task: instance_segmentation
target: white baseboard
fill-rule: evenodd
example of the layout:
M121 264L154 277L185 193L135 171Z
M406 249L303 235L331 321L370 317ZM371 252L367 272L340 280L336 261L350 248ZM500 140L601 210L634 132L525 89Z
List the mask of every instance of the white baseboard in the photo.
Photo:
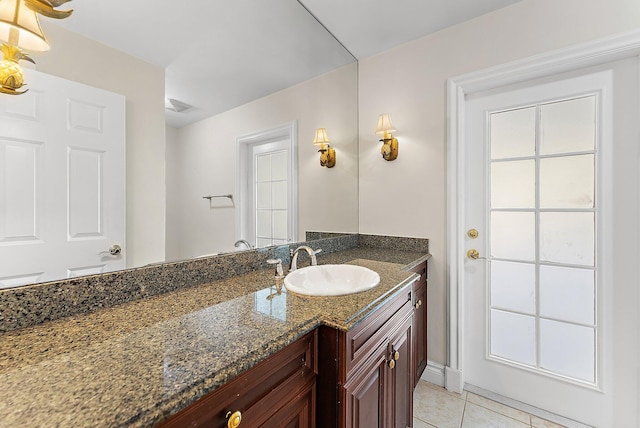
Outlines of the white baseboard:
M453 369L449 367L445 367L445 382L444 386L447 390L458 393L463 393L463 384L462 371Z
M427 366L421 376L421 379L436 385L444 387L445 385L445 368L443 365L427 360Z
M420 379L445 388L450 391L458 393L462 393L463 389L462 372L458 370L455 370L438 363L428 360L427 365Z

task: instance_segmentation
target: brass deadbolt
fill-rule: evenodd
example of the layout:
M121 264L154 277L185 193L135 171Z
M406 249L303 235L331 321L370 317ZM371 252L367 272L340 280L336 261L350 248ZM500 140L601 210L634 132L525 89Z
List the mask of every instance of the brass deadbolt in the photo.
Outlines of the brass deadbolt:
M474 239L478 237L479 233L477 230L472 228L468 230L467 235L469 238Z

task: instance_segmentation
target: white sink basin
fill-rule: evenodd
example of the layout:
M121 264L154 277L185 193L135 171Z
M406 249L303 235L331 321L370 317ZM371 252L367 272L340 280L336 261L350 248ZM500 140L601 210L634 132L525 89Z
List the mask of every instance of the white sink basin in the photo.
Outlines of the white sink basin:
M352 294L371 289L379 284L380 278L378 274L370 269L360 266L344 264L334 265L328 264L326 265L308 266L294 271L290 273L285 277L284 282L286 289L299 294L315 296L334 296Z

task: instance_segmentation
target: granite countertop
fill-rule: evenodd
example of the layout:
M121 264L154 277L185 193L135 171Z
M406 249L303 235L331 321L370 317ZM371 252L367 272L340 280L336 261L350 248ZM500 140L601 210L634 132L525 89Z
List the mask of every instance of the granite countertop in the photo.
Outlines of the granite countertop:
M84 315L80 315L0 334L0 427L37 426L107 427L116 426L151 426L190 404L321 324L344 330L350 329L416 276L407 270L429 258L424 253L366 248L356 248L318 257L319 264L350 263L369 267L380 274L381 282L375 289L352 295L336 297L311 297L276 291L272 268L215 282L187 288Z

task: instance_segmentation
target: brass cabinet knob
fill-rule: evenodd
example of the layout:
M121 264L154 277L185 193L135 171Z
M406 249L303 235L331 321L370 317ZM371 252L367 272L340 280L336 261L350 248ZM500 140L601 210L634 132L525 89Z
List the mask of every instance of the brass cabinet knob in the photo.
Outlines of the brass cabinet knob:
M390 369L394 369L396 364L395 362L396 361L392 359L388 361L388 365Z
M419 306L422 306L422 303L421 298L418 302Z
M397 361L400 357L400 353L397 351L396 350L393 354L393 360Z
M237 411L233 412L233 414L230 410L226 415L227 421L228 421L227 426L229 428L236 428L240 426L242 418L241 412Z
M419 308L422 304L422 303L421 299L417 301L414 305L414 306L416 309Z

